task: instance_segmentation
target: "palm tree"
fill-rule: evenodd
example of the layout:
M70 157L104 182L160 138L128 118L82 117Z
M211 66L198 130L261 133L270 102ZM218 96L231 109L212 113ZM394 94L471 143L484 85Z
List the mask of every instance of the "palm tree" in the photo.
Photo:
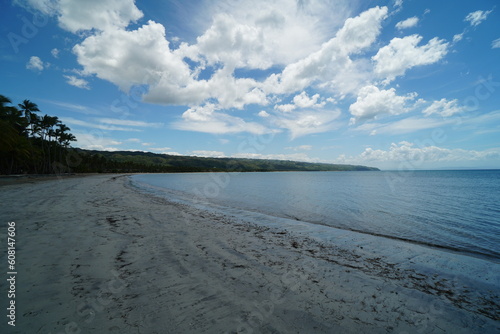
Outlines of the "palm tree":
M7 121L14 126L19 133L24 132L25 121L22 117L22 113L14 106L7 106L7 104L11 104L11 100L3 95L0 95L0 119Z
M49 172L51 165L51 147L52 143L51 142L52 138L55 134L53 127L57 125L60 122L56 116L52 116L44 115L40 121L40 127L42 143L42 150L44 158L44 172ZM44 153L47 149L47 154Z
M56 163L61 162L66 154L71 141L75 141L77 139L69 132L70 128L65 125L56 117L45 115L41 117L35 114L40 111L37 105L29 100L26 100L14 107L10 99L0 94L0 173L34 172L49 173L56 171Z
M18 170L21 166L26 165L29 155L27 139L22 135L25 131L25 121L20 111L16 107L7 105L11 104L11 100L3 95L0 95L0 167L1 171L9 174L13 172L14 169Z
M40 111L37 105L29 100L25 99L21 104L18 104L18 106L23 113L26 120L27 124L29 124L31 128L31 134L33 137L34 133L34 124L38 117L35 113Z
M11 104L12 103L11 100L3 95L0 95L0 111L3 112L5 108L9 108L5 105L7 104Z

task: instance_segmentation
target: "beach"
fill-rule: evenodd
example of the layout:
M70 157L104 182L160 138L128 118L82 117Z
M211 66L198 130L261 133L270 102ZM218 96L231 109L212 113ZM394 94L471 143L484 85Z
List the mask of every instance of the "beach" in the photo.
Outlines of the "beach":
M0 187L2 251L3 265L7 268L7 244L8 222L15 222L16 273L15 326L8 325L5 314L0 328L2 333L495 333L500 331L499 268L498 262L394 240L322 226L312 233L299 222L276 220L263 216L260 222L209 211L143 193L134 188L126 175L92 175L84 177L60 178L8 184ZM8 287L4 282L8 277L5 268L1 294L5 305Z

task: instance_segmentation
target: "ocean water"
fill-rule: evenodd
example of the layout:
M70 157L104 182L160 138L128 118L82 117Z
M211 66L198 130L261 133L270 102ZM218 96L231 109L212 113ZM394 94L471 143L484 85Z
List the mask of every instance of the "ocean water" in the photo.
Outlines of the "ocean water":
M500 261L500 170L458 171L350 172L304 172L149 174L132 176L132 184L141 189L172 200L206 207L215 206L244 214L258 213L273 217L287 218L303 223L323 225L441 248L490 259L496 262Z

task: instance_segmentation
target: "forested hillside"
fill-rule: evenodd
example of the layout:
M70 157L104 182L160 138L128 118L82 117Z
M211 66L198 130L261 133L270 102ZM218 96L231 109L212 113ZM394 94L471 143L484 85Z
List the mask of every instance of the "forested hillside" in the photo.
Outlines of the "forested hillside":
M136 152L122 151L112 152L98 151L76 150L82 158L81 165L74 169L81 172L99 171L97 172L194 172L217 171L242 171L246 172L251 171L360 171L379 170L376 168L362 166L331 164L321 163L312 163L278 160L249 159L235 158L212 158L158 154L138 151Z

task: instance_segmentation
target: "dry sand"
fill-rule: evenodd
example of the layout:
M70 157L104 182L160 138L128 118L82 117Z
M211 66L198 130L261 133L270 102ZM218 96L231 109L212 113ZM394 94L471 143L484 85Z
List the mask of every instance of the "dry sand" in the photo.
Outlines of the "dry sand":
M7 279L6 238L8 221L15 221L17 230L16 327L8 326L6 315L2 316L1 333L499 333L499 264L493 262L401 242L323 227L312 232L298 223L278 221L264 216L260 223L202 210L143 194L131 187L126 176L101 175L0 186L2 255L2 308L7 315Z

